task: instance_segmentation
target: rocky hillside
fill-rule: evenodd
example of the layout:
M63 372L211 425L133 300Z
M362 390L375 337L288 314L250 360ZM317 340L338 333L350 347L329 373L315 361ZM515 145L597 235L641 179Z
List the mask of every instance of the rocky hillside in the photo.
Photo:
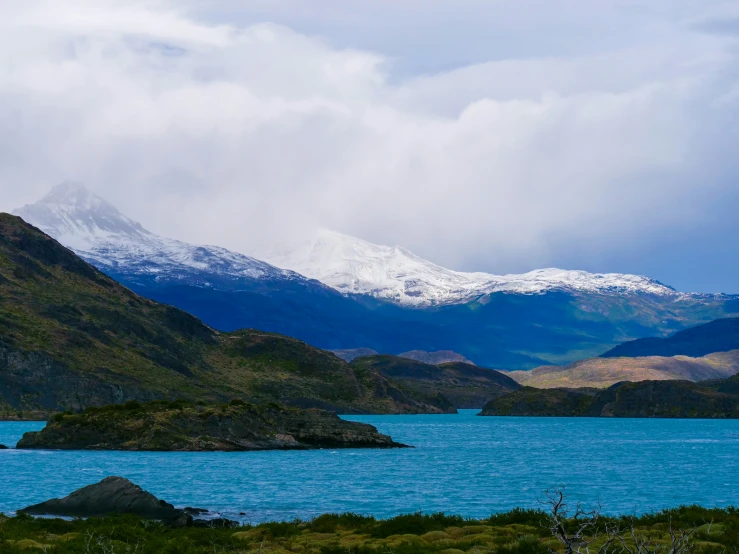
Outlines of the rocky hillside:
M297 406L329 408L348 413L385 413L438 412L444 409L401 391L374 370L357 371L335 356L294 339L253 330L219 333L184 311L140 297L91 266L45 234L16 217L0 213L0 407L19 409L77 409L132 400L174 399L179 398L220 401L236 398L258 402L277 401Z
M141 404L134 402L97 408L90 408L79 414L57 414L42 431L26 433L16 447L20 449L114 450L151 451L227 451L282 450L325 448L380 448L403 447L387 436L379 434L372 425L345 421L333 413L315 409L305 410L270 404L259 406L233 401L227 405L196 405L184 402L155 401L150 403Z
M625 381L633 382L651 380L686 380L695 382L713 379L723 379L739 373L739 349L728 352L721 352L697 358L682 356L665 357L659 356L640 357L598 358L587 359L565 366L545 366L529 371L516 371L506 373L522 385L540 388L576 388L583 387L606 388L614 384Z
M675 356L680 355L698 357L717 352L726 352L739 349L739 317L721 319L680 331L666 338L655 337L638 339L624 343L606 352L602 357L608 358L630 356Z
M564 416L597 417L629 417L642 418L649 417L672 418L739 418L739 377L702 383L694 383L687 381L646 381L634 383L619 383L599 392L592 389L538 389L527 387L490 402L483 408L481 415L492 416Z
M406 391L425 396L441 395L450 401L453 408L481 408L488 401L520 388L519 384L500 372L475 366L470 364L458 362L447 363L437 366L409 359L386 355L357 358L351 365L357 370L378 372Z

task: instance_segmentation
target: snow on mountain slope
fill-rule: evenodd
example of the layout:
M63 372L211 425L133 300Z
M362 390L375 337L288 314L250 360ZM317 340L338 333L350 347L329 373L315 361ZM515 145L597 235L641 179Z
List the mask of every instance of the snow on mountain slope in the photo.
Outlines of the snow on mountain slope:
M113 206L78 183L66 182L56 187L38 202L18 209L14 213L54 238L97 267L124 271L128 274L133 274L182 278L193 275L193 269L197 275L224 276L255 279L304 279L290 271L280 269L258 260L222 248L210 246L197 246L155 235L122 214Z
M399 246L380 246L336 232L323 230L313 239L297 247L269 253L263 256L269 263L215 246L197 246L155 235L80 184L68 182L56 187L39 202L19 208L15 213L76 252L92 264L109 271L158 278L196 280L196 285L209 286L208 278L221 276L259 280L283 280L304 281L315 279L343 294L371 296L403 305L420 307L467 302L494 292L537 294L553 290L619 295L645 293L663 296L680 296L675 290L646 277L617 274L593 274L582 271L543 269L520 275L499 276L490 274L457 272L432 263Z
M570 271L552 268L537 270L525 274L500 276L486 273L468 273L449 270L417 256L404 248L377 245L329 230L321 230L315 238L297 247L265 254L261 256L275 266L289 269L322 282L345 294L367 294L404 305L423 306L451 304L469 301L486 294L497 292L536 294L556 290L618 295L642 293L664 296L679 296L675 290L647 277L621 274L593 274L582 271Z

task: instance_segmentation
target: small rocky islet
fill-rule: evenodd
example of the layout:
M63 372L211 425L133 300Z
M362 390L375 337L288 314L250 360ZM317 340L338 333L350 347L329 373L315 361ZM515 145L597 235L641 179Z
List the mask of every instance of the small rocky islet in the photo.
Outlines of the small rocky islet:
M154 401L146 403L131 402L97 408L89 408L80 413L62 413L54 415L43 430L25 433L17 445L17 449L163 451L243 451L266 450L300 450L326 448L402 448L408 446L393 441L391 437L381 434L371 425L343 420L334 413L323 410L291 408L274 404L256 405L234 400L230 404L206 405L195 404L184 401Z
M101 517L117 514L135 514L145 519L162 521L173 527L192 526L196 521L192 514L203 514L206 510L191 508L177 509L173 505L161 500L125 478L114 476L110 476L97 483L83 487L62 498L56 498L21 509L21 513L30 515L76 517Z

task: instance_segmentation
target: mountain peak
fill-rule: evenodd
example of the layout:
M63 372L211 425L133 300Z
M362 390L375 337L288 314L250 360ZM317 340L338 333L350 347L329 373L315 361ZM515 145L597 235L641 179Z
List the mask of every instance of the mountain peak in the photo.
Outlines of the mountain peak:
M52 204L70 206L83 209L92 209L103 204L108 203L88 189L84 184L73 181L66 181L54 187L41 199L39 203L46 204Z
M124 216L111 204L78 182L66 181L54 187L39 202L25 206L15 211L14 213L74 250L83 252L91 249L94 244L107 237L114 236L140 236L149 234L140 224Z
M40 229L99 268L113 268L133 274L159 277L197 275L204 282L215 276L229 276L237 278L258 279L266 278L295 279L295 275L249 257L217 247L193 245L153 234L123 214L114 206L81 184L73 181L68 181L56 186L39 201L16 210L14 214Z

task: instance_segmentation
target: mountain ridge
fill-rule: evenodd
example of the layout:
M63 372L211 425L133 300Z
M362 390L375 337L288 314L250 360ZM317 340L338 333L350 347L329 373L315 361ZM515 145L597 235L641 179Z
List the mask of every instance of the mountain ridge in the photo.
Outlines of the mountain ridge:
M739 349L739 317L720 319L680 331L668 337L651 337L638 339L621 344L601 355L602 358L645 356L675 356L679 355L697 357L704 356L719 352L726 352Z
M314 238L300 245L264 253L264 258L277 267L289 269L322 282L345 294L369 295L403 305L422 307L464 303L492 293L538 294L556 290L610 294L633 294L638 293L668 296L681 296L676 290L648 277L616 273L596 274L583 271L552 268L538 269L522 274L497 275L481 272L461 272L442 267L418 256L401 246L378 245L328 229L321 229Z
M308 280L294 272L277 268L265 262L217 246L193 245L184 242L155 235L79 183L66 182L55 187L37 203L24 206L13 212L97 266L104 266L114 270L124 263L128 271L136 274L155 276L160 275L165 269L175 274L185 272L185 268L203 270L216 275L262 279L266 278Z
M523 274L496 275L482 272L461 272L442 267L418 256L403 247L378 245L334 231L323 229L309 242L280 254L267 254L266 261L215 246L193 245L153 234L80 183L64 182L54 188L37 203L24 206L14 212L97 265L107 266L114 270L124 264L129 272L156 276L164 271L183 273L183 268L205 270L215 275L261 279L269 278L317 281L343 294L366 295L403 305L421 307L465 303L493 293L539 294L555 290L609 294L651 294L665 296L678 296L684 294L649 277L616 273L596 274L583 271L552 268L537 269Z

